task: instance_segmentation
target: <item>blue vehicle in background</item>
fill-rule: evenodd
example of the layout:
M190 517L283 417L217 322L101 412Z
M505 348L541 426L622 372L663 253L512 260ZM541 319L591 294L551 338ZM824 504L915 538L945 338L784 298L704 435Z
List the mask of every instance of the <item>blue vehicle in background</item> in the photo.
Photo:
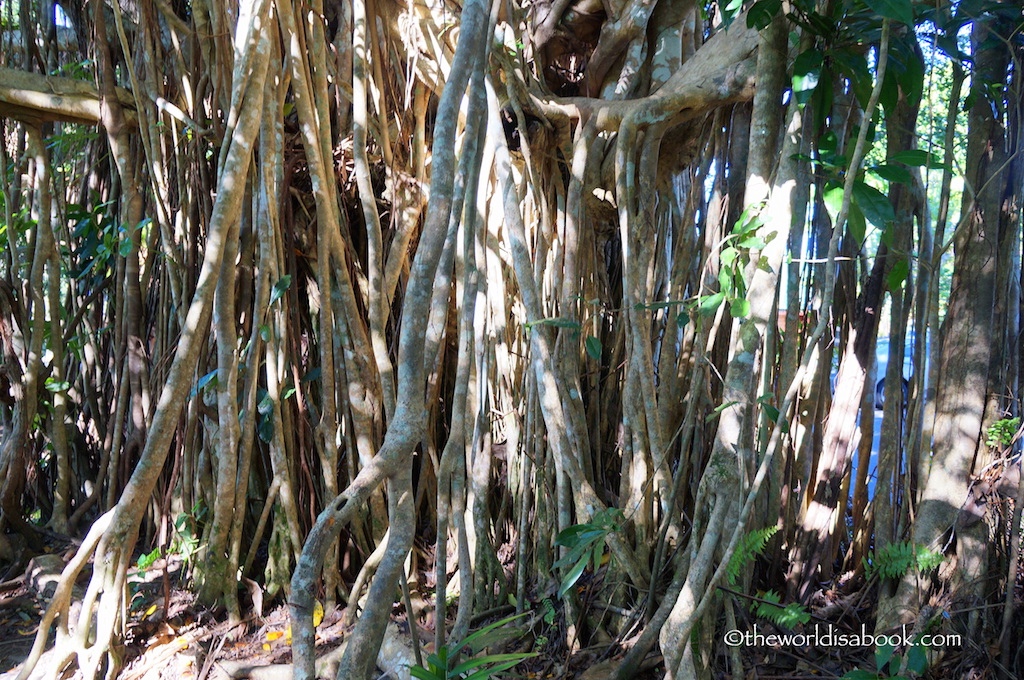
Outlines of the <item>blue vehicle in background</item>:
M890 338L879 338L876 342L876 379L874 389L876 409L883 409L885 396L885 380L890 358ZM901 388L904 405L906 405L909 393L909 379L915 375L913 363L913 355L916 338L914 332L908 332L905 339L903 357ZM925 346L925 361L924 374L926 377L928 371L930 350L930 341Z

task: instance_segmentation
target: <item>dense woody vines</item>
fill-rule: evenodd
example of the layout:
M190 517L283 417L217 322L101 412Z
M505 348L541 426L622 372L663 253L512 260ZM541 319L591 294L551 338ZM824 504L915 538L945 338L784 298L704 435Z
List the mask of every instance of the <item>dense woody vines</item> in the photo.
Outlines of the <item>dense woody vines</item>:
M1000 367L997 358L1015 339L1020 277L1019 16L996 6L898 2L646 2L430 3L159 0L153 3L4 3L1 16L9 61L0 73L5 247L0 303L3 352L2 520L14 543L39 551L44 540L89 529L65 570L20 677L55 677L72 664L85 679L118 673L126 618L125 577L141 551L178 552L191 535L189 571L200 601L244 626L252 587L290 606L296 679L317 674L312 614L318 599L353 623L337 677L371 678L395 603L434 633L433 649L466 636L475 615L505 606L542 611L559 632L541 652L561 656L600 640L625 653L614 676L630 678L657 644L667 678L705 677L720 618L734 623L737 611L716 589L750 529L778 526L778 537L741 590L773 588L806 605L837 574L858 579L871 549L906 540L957 556L966 582L992 568L1013 585L1019 532L997 516L949 538L957 499L970 495L971 474L1000 465L998 452L979 448L986 425L1015 410L1018 359ZM943 366L963 385L926 400L920 371L910 383L906 410L887 377L878 491L869 507L865 472L851 473L857 437L874 416L873 348L886 298L893 348L912 318L918 329L915 365ZM971 101L966 196L959 225L949 227L953 136L965 74L954 36L969 22L991 101ZM931 162L918 121L928 68L914 23L926 23L954 65L943 164ZM606 528L607 564L596 554L580 587L566 588L566 529L588 523ZM927 581L910 575L880 585L880 630L913 617ZM953 242L957 273L939 343L939 271ZM1002 617L978 614L962 625L997 632L1010 650L1013 598ZM1003 602L996 590L963 586L973 602ZM938 216L927 209L926 182L941 183ZM73 585L91 562L85 594Z

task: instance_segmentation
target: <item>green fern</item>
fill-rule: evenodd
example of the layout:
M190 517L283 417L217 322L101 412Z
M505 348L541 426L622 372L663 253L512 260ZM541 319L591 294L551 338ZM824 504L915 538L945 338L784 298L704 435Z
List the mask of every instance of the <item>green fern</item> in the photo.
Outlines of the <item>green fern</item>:
M944 560L942 554L913 544L907 541L890 543L879 552L875 553L873 560L869 562L866 558L864 562L867 576L871 578L875 576L885 579L901 579L909 570L914 569L919 573L925 573L938 567Z
M556 617L556 611L550 598L544 598L541 602L543 610L544 610L543 617L544 622L548 625L553 625Z
M768 602L756 601L751 603L751 608L757 616L767 619L782 627L791 628L798 624L805 624L809 622L811 617L806 608L798 603L792 603L785 605L781 605L781 596L773 590L759 593L757 597Z
M747 564L756 556L762 553L767 543L778 530L778 526L770 526L764 528L751 531L741 538L727 566L727 579L730 584L734 584Z

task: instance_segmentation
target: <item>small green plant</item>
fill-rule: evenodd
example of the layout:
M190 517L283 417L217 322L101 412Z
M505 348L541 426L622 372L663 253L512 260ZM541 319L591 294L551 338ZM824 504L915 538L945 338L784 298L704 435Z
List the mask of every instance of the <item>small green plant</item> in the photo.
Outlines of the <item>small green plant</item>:
M781 596L773 590L765 592L759 592L758 596L762 601L755 601L751 603L751 608L757 616L764 618L782 627L791 628L798 624L805 624L809 622L811 617L806 608L798 603L792 603L785 605L781 605Z
M550 598L545 597L541 602L542 606L544 610L543 617L544 622L549 626L554 624L556 616L556 611Z
M158 559L162 557L163 553L162 549L158 546L148 553L141 554L137 560L132 576L140 581L131 583L131 588L133 595L132 601L130 607L134 610L145 603L145 599L133 597L139 593L141 584L146 578L146 571L154 565Z
M608 508L595 514L591 522L572 526L559 533L554 545L568 548L568 553L553 564L554 569L573 565L563 578L557 596L562 597L578 581L584 570L591 562L595 570L600 564L607 536L619 530L625 521L625 517L621 510L614 508Z
M776 525L750 531L741 538L728 564L726 573L729 584L734 584L747 564L755 557L761 554L768 542L779 529Z
M999 449L1006 447L1011 443L1020 425L1021 421L1020 417L1001 419L990 425L987 431L987 436L986 443L990 448Z
M921 574L937 568L945 558L941 554L920 546L916 546L906 541L890 543L881 551L876 553L872 561L865 559L864 563L868 579L877 575L881 578L900 579L911 569L915 569Z
M207 514L207 509L204 503L200 500L193 507L190 513L181 513L175 521L175 533L172 543L170 552L181 555L183 561L187 564L193 555L198 551L201 532L198 532L198 525L205 521Z
M927 661L926 646L916 642L905 653L906 662L905 671L913 675L904 675L900 673L900 669L903 664L904 656L895 653L895 647L890 644L881 645L876 648L875 657L875 671L856 669L847 672L841 679L846 680L908 680L912 677L922 675L927 667Z
M458 664L458 658L465 648L471 655L480 651L487 646L489 639L498 628L526 614L526 613L505 618L489 625L470 635L460 642L442 646L437 652L428 656L426 667L418 665L410 666L410 674L420 680L484 680L500 672L511 668L527 658L536 657L536 653L497 654L470 658Z
M157 560L161 557L162 553L161 549L158 547L153 549L150 553L144 553L138 558L136 566L138 575L142 576L146 570L153 566Z
M760 215L764 207L762 202L747 207L740 216L729 235L724 239L719 259L721 264L719 272L719 292L700 297L696 306L701 316L713 316L724 301L730 304L730 314L735 318L742 318L750 315L750 302L746 299L748 282L746 278L746 269L753 257L757 257L757 266L762 269L767 266L765 258L758 253L777 235L776 230L762 235L758 230L766 224Z

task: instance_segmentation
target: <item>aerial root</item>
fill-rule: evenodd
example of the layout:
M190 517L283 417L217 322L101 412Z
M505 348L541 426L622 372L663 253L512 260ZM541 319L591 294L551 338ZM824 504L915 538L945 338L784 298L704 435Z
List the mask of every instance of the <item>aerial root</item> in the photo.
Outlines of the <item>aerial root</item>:
M113 516L113 511L108 511L95 522L73 558L63 570L51 600L42 618L34 640L33 646L15 680L27 680L32 674L41 658L48 639L51 626L59 620L57 638L46 667L33 677L56 677L57 672L79 651L73 648L75 641L69 632L70 612L74 585L79 575L95 553L98 545ZM100 575L94 572L93 581ZM88 619L82 615L80 622ZM77 634L74 638L87 636Z

